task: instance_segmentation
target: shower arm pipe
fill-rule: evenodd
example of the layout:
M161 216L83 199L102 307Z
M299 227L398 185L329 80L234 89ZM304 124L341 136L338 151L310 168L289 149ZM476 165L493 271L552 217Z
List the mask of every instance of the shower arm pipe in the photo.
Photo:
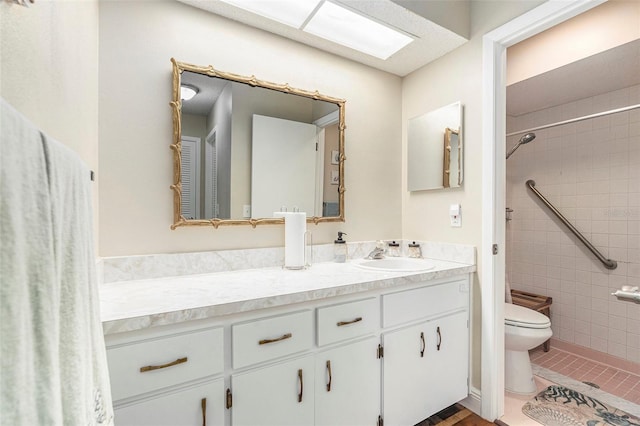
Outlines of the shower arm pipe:
M535 131L553 127L572 123L586 120L616 113L623 112L631 110L640 108L640 104L636 104L629 106L584 116L566 120L557 122L519 131L513 132L506 134L506 137Z
M535 180L528 180L526 183L527 187L557 216L562 222L603 264L608 269L613 270L617 268L617 261L605 258L597 249L597 248L590 243L555 207L535 188Z

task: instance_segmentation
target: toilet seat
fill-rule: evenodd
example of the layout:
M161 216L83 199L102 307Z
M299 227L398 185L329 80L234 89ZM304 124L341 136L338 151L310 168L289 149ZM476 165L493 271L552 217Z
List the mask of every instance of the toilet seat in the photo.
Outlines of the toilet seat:
M546 316L536 311L521 306L505 303L505 325L509 325L517 327L536 329L544 329L551 326L550 319Z

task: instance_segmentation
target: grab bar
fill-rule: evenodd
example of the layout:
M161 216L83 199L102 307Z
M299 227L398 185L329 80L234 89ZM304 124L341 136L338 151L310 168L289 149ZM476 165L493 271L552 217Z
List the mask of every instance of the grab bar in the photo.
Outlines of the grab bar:
M604 265L608 269L612 270L617 268L617 262L613 260L605 258L571 223L535 188L535 180L529 180L525 183L529 188L569 229Z
M615 296L619 299L628 300L634 301L636 303L640 303L640 291L638 291L636 286L636 291L631 291L617 290L613 293L610 294L614 296Z

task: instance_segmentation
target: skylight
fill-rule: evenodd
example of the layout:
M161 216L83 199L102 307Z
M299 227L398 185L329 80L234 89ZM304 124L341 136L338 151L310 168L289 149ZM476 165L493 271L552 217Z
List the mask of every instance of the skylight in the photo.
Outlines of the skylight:
M412 37L335 3L325 0L221 0L227 3L267 18L299 29L311 34L378 58L384 60L392 55L413 41Z
M304 31L384 60L411 42L413 38L409 36L336 4L329 2L324 2L305 27Z
M297 28L301 27L320 2L322 0L221 0L224 2L251 12L275 21Z

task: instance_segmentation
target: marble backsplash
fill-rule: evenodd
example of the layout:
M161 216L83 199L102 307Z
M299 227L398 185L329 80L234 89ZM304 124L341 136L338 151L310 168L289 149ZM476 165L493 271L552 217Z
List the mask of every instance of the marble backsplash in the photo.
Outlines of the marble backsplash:
M99 259L97 267L99 283L106 283L199 274L262 268L284 265L284 247L269 248L228 250L201 252L108 257ZM467 245L420 241L416 241L421 247L423 257L472 265L476 263L475 247ZM365 257L377 246L375 241L348 242L348 259L360 259ZM311 263L328 262L333 260L334 244L313 245ZM407 253L407 245L413 240L395 240L401 243L403 256Z

